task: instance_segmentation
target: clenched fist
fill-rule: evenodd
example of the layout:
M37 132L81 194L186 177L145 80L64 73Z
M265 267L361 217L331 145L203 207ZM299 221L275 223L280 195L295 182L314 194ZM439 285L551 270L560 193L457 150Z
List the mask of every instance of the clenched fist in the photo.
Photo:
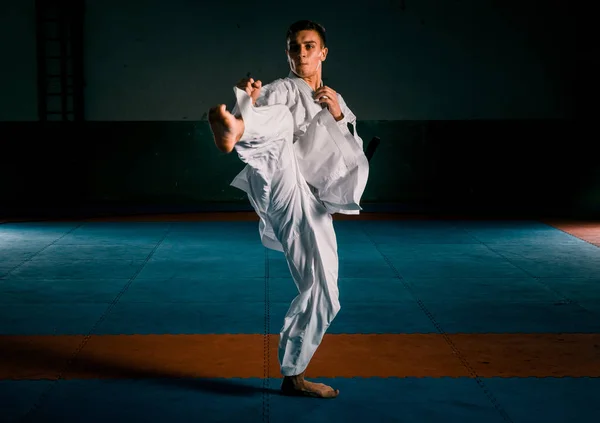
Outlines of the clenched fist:
M247 94L251 97L253 106L260 94L260 90L262 86L262 82L259 80L256 81L252 78L243 78L238 82L236 86L240 89L245 90Z
M342 112L339 104L337 95L336 91L331 88L326 86L322 86L315 91L314 95L314 99L324 107L327 107L329 111L336 121L340 121L344 116Z

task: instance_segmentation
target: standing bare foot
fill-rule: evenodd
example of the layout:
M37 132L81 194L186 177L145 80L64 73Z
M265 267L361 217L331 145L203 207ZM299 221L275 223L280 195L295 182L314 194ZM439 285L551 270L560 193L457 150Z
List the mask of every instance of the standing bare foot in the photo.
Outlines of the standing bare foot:
M230 153L233 149L235 145L243 135L245 128L244 122L242 118L237 118L227 110L225 105L223 104L210 108L208 118L211 130L213 134L215 143L218 149L226 153Z
M296 376L285 376L281 388L283 394L293 396L301 396L330 399L335 398L339 395L339 390L333 388L324 384L311 382L304 379L304 373Z

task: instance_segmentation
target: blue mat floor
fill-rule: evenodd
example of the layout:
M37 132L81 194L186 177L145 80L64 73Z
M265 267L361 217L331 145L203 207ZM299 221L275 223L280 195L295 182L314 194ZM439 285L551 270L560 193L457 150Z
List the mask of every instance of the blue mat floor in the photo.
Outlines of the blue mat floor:
M159 334L263 334L266 326L276 335L295 292L283 254L262 248L256 222L32 222L0 224L0 336ZM600 334L600 248L538 221L391 220L387 221L337 221L335 225L339 244L341 309L328 334ZM437 422L592 423L600 420L600 393L600 346L594 360L586 365L595 372L586 377L338 377L319 380L341 389L340 397L331 401L283 397L279 393L280 378L159 379L109 379L97 378L74 380L0 380L0 422L69 422L288 422Z

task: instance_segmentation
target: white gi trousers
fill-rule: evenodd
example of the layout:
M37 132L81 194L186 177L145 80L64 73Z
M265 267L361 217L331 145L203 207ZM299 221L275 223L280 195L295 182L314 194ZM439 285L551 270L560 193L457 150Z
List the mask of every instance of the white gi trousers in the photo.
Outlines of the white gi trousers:
M274 105L259 107L252 106L250 97L243 91L234 88L237 99L237 107L244 121L245 132L235 148L241 160L248 164L231 184L245 191L260 220L259 230L265 247L284 252L290 272L298 291L287 312L281 329L278 353L282 374L287 377L304 372L328 328L340 309L338 285L338 260L337 243L331 214L323 202L317 198L301 172L293 142L294 120L286 105Z

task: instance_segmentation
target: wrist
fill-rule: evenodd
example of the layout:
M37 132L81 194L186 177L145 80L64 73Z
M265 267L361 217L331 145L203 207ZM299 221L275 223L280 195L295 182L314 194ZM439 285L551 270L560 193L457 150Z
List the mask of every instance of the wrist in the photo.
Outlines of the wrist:
M344 117L345 117L343 113L339 113L341 114L337 117L334 116L335 121L338 122L344 119Z

